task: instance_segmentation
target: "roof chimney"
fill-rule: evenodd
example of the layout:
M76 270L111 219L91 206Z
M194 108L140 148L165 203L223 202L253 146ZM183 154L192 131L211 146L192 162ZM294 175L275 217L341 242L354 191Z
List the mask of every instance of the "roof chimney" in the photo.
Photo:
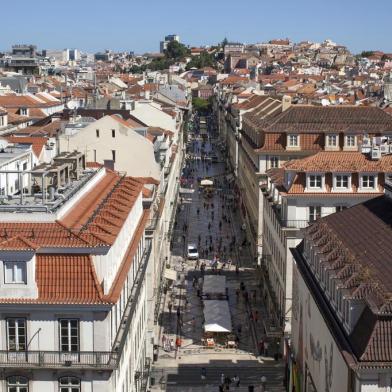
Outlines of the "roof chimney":
M104 160L104 167L112 171L114 171L114 160Z
M292 104L292 100L291 96L287 95L284 95L282 98L282 112L286 111L291 105Z

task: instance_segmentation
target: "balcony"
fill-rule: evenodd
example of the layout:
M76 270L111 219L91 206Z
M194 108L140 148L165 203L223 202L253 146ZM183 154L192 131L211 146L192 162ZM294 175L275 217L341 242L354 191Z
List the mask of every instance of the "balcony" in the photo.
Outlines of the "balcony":
M86 369L109 370L117 369L119 356L117 352L91 352L87 351L67 353L56 351L14 351L0 350L0 367L7 368L21 368L60 369L68 368L75 369Z
M280 223L282 228L293 229L301 229L306 228L309 224L310 222L307 220L280 220Z

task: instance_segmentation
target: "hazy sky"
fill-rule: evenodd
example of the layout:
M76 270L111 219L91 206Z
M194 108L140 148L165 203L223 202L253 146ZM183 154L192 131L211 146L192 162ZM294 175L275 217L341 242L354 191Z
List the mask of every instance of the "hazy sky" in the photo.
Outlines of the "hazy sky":
M225 36L230 40L251 43L264 41L274 38L290 38L295 41L307 40L321 41L327 38L347 46L355 53L367 49L378 49L392 53L392 36L391 32L392 0L267 0L137 0L19 0L14 2L10 1L0 1L0 50L7 50L15 43L35 43L39 48L58 49L75 47L87 51L95 51L110 48L114 50L133 50L138 53L159 50L159 42L164 35L174 33L179 34L183 42L190 45L211 44L222 41Z

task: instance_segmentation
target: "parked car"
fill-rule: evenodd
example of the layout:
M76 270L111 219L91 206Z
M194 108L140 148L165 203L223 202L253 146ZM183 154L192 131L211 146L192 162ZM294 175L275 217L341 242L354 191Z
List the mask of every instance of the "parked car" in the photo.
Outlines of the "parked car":
M196 245L192 244L190 244L188 245L187 254L187 258L193 260L191 259L196 260L199 258L199 254Z

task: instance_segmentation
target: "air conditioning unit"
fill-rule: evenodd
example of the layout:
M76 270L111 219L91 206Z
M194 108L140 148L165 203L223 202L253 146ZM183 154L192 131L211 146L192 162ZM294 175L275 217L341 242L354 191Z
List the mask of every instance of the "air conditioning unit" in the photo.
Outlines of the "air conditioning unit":
M369 146L371 145L371 141L370 138L364 137L362 141L362 145L365 146Z
M386 145L388 144L383 144L381 145L380 146L380 152L381 154L385 154L389 153L390 146Z
M381 157L381 153L380 148L376 147L371 150L371 159L376 160L380 159Z

